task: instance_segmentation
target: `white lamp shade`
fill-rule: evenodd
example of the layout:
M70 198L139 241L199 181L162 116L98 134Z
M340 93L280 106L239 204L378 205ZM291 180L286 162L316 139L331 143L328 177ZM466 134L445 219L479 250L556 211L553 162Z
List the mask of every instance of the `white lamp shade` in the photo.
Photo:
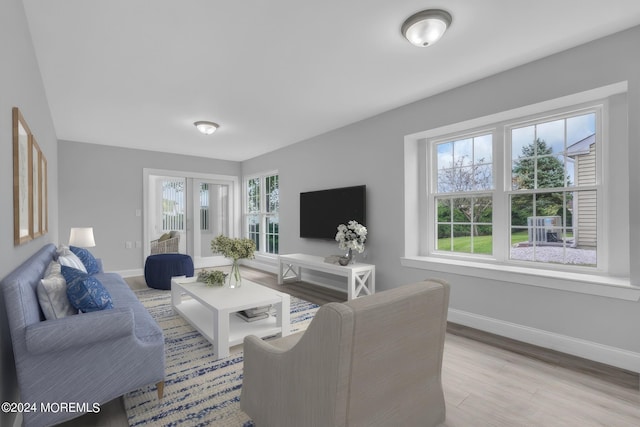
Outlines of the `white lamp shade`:
M86 248L89 247L94 247L96 246L92 227L82 227L78 228L71 228L69 240L69 245L74 246Z
M426 10L415 14L408 18L402 26L402 32L406 39L415 46L424 47L432 45L442 37L452 21L451 15L444 11L440 10Z

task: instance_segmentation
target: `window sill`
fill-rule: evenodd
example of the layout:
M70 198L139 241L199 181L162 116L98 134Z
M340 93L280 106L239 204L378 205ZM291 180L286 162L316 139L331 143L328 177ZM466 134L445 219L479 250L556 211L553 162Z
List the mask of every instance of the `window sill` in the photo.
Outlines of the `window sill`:
M456 260L432 257L412 256L401 258L401 266L421 269L501 281L591 295L600 296L630 301L638 301L640 297L640 287L632 285L629 278L550 270L500 264L493 264L464 260Z

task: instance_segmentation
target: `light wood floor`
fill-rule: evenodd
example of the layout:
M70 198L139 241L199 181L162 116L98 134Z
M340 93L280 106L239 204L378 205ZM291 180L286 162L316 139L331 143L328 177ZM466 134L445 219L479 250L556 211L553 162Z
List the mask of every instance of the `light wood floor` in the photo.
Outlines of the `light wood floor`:
M638 375L559 353L521 343L449 323L445 344L443 367L443 382L447 412L446 427L512 427L529 426L552 427L558 426L577 427L598 426L615 427L640 426L640 393L638 389ZM320 305L333 301L344 301L347 294L304 283L296 283L277 286L274 275L244 268L242 276ZM128 425L121 398L102 406L100 414L89 414L61 425L67 427L95 426L124 427ZM135 289L147 287L143 278L130 278L126 281Z

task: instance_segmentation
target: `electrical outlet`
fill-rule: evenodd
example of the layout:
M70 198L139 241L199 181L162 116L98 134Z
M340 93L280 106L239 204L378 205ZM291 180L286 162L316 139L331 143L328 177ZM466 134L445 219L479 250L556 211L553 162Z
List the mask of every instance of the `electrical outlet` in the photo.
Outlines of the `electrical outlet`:
M131 241L126 241L125 244L125 248L127 249L131 249L133 246Z

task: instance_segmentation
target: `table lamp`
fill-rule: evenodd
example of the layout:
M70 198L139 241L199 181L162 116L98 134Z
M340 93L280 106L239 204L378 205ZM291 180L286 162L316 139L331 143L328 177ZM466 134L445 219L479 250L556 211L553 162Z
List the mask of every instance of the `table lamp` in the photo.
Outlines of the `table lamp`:
M79 227L77 228L71 228L69 240L69 245L78 247L87 248L96 246L93 231L93 227Z

